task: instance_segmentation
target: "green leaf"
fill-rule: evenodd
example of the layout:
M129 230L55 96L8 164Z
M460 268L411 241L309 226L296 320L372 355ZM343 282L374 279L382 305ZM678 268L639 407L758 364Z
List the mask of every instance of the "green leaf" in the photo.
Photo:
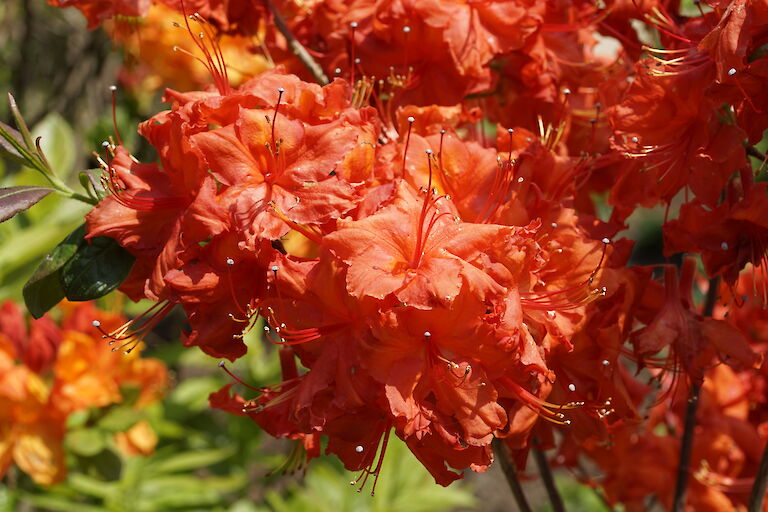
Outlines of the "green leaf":
M145 415L142 411L133 409L129 407L116 407L111 410L103 417L98 421L98 425L101 429L112 432L118 432L127 430L143 419Z
M233 455L234 450L230 449L215 449L211 450L204 450L192 452L186 452L163 459L165 460L154 461L151 465L151 471L156 474L164 474L184 471L188 471L207 467L222 461Z
M4 485L0 485L0 512L12 512L15 510L17 510L16 505L17 498L16 493Z
M76 454L88 457L96 455L104 449L106 445L105 433L95 429L81 429L68 432L65 441L67 448Z
M105 498L110 494L114 492L116 487L115 483L105 481L91 477L81 473L72 473L69 477L67 482L69 486L80 493L99 498Z
M134 257L123 248L114 240L108 237L96 237L90 240L90 244L83 244L61 270L61 284L66 298L72 301L84 301L96 299L105 295L119 286L128 275L134 262Z
M65 179L73 172L76 158L76 141L72 128L59 114L49 113L31 130L36 137L41 137L40 144L43 153L55 172Z
M25 186L15 186L17 187L0 188L0 222L3 222L34 205L49 194L53 189L41 187Z
M52 511L71 512L76 509L79 512L104 512L105 508L70 501L62 497L58 497L51 495L39 495L25 494L22 501L39 509Z
M34 318L39 318L64 298L65 294L61 285L60 270L74 255L79 247L84 244L85 226L81 225L68 236L45 257L32 276L23 287L23 294L26 306Z

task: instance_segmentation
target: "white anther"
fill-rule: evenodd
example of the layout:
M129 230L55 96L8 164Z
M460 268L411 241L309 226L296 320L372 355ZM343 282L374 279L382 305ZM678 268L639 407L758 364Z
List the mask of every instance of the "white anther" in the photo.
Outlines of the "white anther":
M610 244L610 239L606 237L607 238L603 238L602 241L605 244Z
M606 359L605 358L602 362L602 365L605 366L609 366L610 362Z
M555 222L553 222L549 225L553 228L557 228L558 224Z
M431 149L427 149L426 151L425 149L425 153L428 155L431 155L433 153Z
M106 148L110 146L110 143L107 141L103 141L101 145L102 145L102 147Z
M411 123L415 122L415 118L413 116L409 116L407 119L408 122Z
M282 93L286 90L284 88L280 87L276 90L280 93Z
M93 327L100 327L101 324L100 321L96 320L95 319L92 323Z
M358 23L355 21L354 21L350 23L350 27L353 28L353 29L358 27Z
M735 75L737 71L735 68L730 68L728 71L728 75L731 76Z
M430 338L431 336L431 332L427 331L425 331L423 335L424 335L425 338Z
M110 91L115 92L117 90L117 86L113 85L112 85L109 87Z
M355 447L355 451L358 453L362 453L364 451L364 447L362 445L358 445Z
M729 249L729 247L728 243L724 241L725 242L722 242L720 246L723 251L724 249L724 251Z
M639 141L638 137L634 136L631 139L632 142L634 143L638 143Z
M235 261L231 258L227 258L226 261L227 265L234 265Z
M219 367L223 367L225 366L225 362L222 360L223 361L219 361L218 366Z
M510 135L514 133L514 129L510 128L507 131Z
M568 386L568 388L571 392L575 392L576 388L576 386L572 383L571 382Z
M334 73L336 74L340 74L341 72L341 68L338 68L338 67L334 69Z
M553 319L557 316L556 315L555 311L551 311L551 309L549 312L548 310L546 314L549 319Z
M411 29L409 26L404 26L403 28L403 32L407 34L408 33L412 30Z
M271 267L271 271L273 272L277 272L279 269L280 268L276 265L274 265Z
M565 88L563 91L564 96L565 95L569 95L571 92L569 88Z
M361 62L360 58L355 58L354 62L355 64L359 64Z

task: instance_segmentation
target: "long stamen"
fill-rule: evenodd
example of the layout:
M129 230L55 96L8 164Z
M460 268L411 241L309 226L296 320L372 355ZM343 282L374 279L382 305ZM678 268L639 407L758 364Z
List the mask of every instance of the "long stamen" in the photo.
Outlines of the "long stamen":
M118 144L122 146L123 145L119 130L118 128L116 110L116 95L117 87L114 85L110 86L111 95L112 111L112 115L113 127Z
M355 81L355 77L356 59L355 55L356 45L355 36L355 32L358 26L358 23L354 21L350 23L351 33L351 39L350 62L350 82L354 87Z
M584 402L569 402L565 404L554 404L540 398L521 386L508 376L504 376L497 381L514 393L523 404L538 414L544 419L553 423L563 425L571 425L571 420L565 418L565 414L561 411L566 411L578 408L584 406Z
M360 485L356 492L361 492L365 486L370 475L374 475L374 480L371 491L371 496L374 496L376 487L385 455L391 430L389 426L387 425L384 430L383 435L381 438L381 446L379 449L379 443L378 438L376 444L376 450L378 453L378 459L375 467L371 467L376 459L376 457L372 458L368 465L363 469L356 479L350 482L350 485L354 486L360 483ZM364 447L361 445L356 447L356 451L359 453L364 453Z
M405 145L403 153L402 168L401 172L402 176L405 176L406 162L407 155L410 139L413 124L415 121L414 117L410 116L407 119L409 124L406 139Z
M605 258L607 247L611 241L604 237L600 261L585 280L571 287L552 291L521 292L521 303L524 307L529 309L550 311L575 309L585 305L603 296L607 293L606 287L592 289L590 287L601 268Z
M423 253L423 241L425 237L424 228L424 223L430 202L430 196L432 193L432 172L431 159L432 151L428 149L426 153L429 171L428 178L428 184L425 197L420 214L419 218L416 244L414 254L411 263L411 268L417 268L421 260Z
M157 303L135 318L127 322L118 328L108 333L102 329L101 324L98 320L93 320L92 325L100 331L103 339L109 339L109 345L120 344L111 350L114 351L123 350L125 354L129 354L142 342L144 337L153 330L156 326L173 308L175 304L166 300Z
M284 92L284 88L281 87L277 89L278 93L278 97L277 102L273 116L271 124L271 132L272 150L275 155L279 154L279 149L276 143L275 134L275 125L278 114L279 109L282 96Z
M259 389L252 386L248 384L238 377L231 371L227 367L225 361L220 361L217 365L221 368L234 380L240 384L246 387L255 391L260 391Z

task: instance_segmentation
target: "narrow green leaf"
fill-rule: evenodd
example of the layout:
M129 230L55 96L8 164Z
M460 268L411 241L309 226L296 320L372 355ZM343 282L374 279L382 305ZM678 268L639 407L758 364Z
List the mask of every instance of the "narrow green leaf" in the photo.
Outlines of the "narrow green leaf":
M116 484L111 482L107 482L81 473L71 473L68 479L68 485L77 491L83 494L100 498L105 498L110 494L115 492Z
M27 148L31 150L34 148L31 135L21 113L13 96L10 92L6 95L8 96L9 107L13 116L22 138Z
M32 276L23 287L23 294L26 306L34 318L39 318L64 298L65 294L61 285L60 270L74 255L79 247L84 244L85 226L81 225L50 252L42 261Z
M64 498L51 495L43 495L23 494L23 502L27 503L38 509L53 511L70 512L76 510L79 512L106 512L103 507L96 506L70 501Z
M213 450L205 450L181 453L153 463L151 466L151 472L158 474L193 470L207 467L222 461L231 456L234 451L230 449L215 449Z
M105 295L119 286L128 275L134 262L134 257L123 248L114 240L108 237L95 237L88 243L81 245L75 254L65 265L61 271L61 282L66 298L72 301L84 301L96 299Z
M0 188L0 222L4 222L19 213L29 208L38 202L54 190L53 189L41 187L23 186Z

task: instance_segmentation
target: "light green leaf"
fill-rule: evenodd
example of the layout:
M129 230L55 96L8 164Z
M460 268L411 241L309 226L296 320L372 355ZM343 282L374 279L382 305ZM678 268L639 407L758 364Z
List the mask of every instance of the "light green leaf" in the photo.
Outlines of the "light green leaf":
M114 407L97 422L99 428L111 432L120 432L128 429L146 417L143 411L134 409L129 407Z
M76 454L88 457L96 455L104 449L106 445L105 433L95 429L81 429L68 432L65 441L67 448Z
M73 172L77 152L76 141L72 127L58 114L49 112L32 130L34 138L41 137L40 144L44 154L56 174L64 180Z
M163 474L193 470L207 467L213 465L226 459L234 454L234 449L227 448L223 449L204 450L191 452L185 452L148 464L147 471L157 474Z

